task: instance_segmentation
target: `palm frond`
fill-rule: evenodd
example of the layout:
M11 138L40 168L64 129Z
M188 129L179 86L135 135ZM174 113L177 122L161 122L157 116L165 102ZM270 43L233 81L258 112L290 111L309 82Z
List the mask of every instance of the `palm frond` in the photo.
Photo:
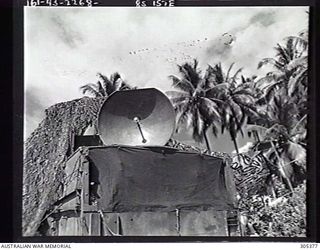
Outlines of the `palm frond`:
M114 84L120 79L121 79L121 77L119 73L117 72L113 73L110 77L110 81L113 85Z
M177 102L174 106L174 107L176 111L176 120L177 128L179 128L179 126L185 123L187 123L188 116L188 112L190 107L187 100L185 100L178 103Z
M100 73L97 73L97 76L102 80L103 86L104 89L107 95L109 95L113 92L114 92L113 84L112 83L107 76L104 75Z
M228 70L226 75L226 79L224 80L228 81L229 79L229 75L231 71L231 70L235 63L233 62L230 66Z
M207 120L218 122L220 122L221 119L219 111L219 108L216 103L208 98L204 97L202 99L201 97L200 108L200 109L202 116L207 118Z
M263 58L258 64L258 69L262 68L263 66L269 64L275 67L276 69L281 70L284 66L284 64L272 58Z
M234 92L233 90L233 95L241 96L245 96L250 97L251 100L254 101L253 99L255 98L256 94L254 89L253 88L245 87L239 87L241 88L237 88Z
M278 86L283 83L282 81L279 81L275 82L267 86L263 89L262 88L263 93L263 97L261 98L264 98L268 103L272 99L274 94L277 87Z
M202 136L204 132L205 125L202 115L201 116L200 112L198 108L196 111L196 118L195 116L196 123L197 133L202 139ZM200 141L202 141L201 138Z
M232 80L233 83L236 83L236 80L238 75L243 69L244 68L239 68L235 73L233 76L230 80Z
M102 96L107 96L107 94L104 88L103 89L103 85L99 80L96 85L97 85L97 90L100 94Z
M134 87L127 83L127 82L120 78L118 81L120 81L120 84L121 82L119 89L117 90L125 90L138 89L137 85L136 87L135 85Z
M206 71L206 80L207 78L209 82L210 81L211 84L215 85L217 84L216 77L216 71L212 66L208 64Z
M267 74L266 76L262 77L253 84L253 88L257 90L261 90L270 84L274 81L274 76L272 75Z
M283 48L286 50L288 58L289 58L289 62L288 63L295 58L296 54L296 50L295 48L297 43L296 42L294 39L287 39L286 42L286 46Z
M242 83L243 84L247 82L243 75L241 75L241 79Z
M186 63L179 67L180 72L184 75L182 76L187 79L193 86L195 88L197 87L201 78L200 75L201 73L197 68L198 63L196 59L194 59L194 61L193 65Z
M277 58L278 56L278 61L282 64L284 65L289 63L291 59L292 59L290 54L289 54L287 49L278 43L276 47L275 48L277 53L276 54Z
M211 66L212 73L214 74L215 78L215 82L216 84L220 84L225 82L225 78L222 68L221 63L216 64L213 68Z
M188 105L188 110L186 112L186 127L189 128L194 124L195 117L194 116L194 108L193 108L189 106Z
M307 69L303 69L305 70L301 70L296 76L292 76L289 80L288 85L288 94L289 96L293 96L296 92L298 89L298 87L302 85L302 80L307 77Z
M240 125L240 121L244 115L242 110L239 104L234 101L235 100L230 99L228 103L228 104L230 107L232 111L232 117L233 117L235 122L238 126L239 127Z
M193 59L193 69L196 73L198 70L198 68L197 70L198 66L199 63L197 59Z
M94 96L94 97L98 97L102 95L97 91L96 86L95 84L91 83L84 85L79 88L82 90L82 94L84 94L88 93Z
M293 71L297 69L298 68L307 68L308 64L308 56L301 56L303 57L295 58L289 62L286 66L286 70L289 71Z
M169 78L173 81L172 86L181 90L189 93L192 94L195 89L193 85L186 79L180 79L177 77L173 75L170 75Z
M218 129L217 125L213 122L211 123L212 131L213 135L216 137L217 137L219 129L218 131Z
M190 106L189 104L189 100L187 99L183 99L185 100L182 100L178 102L178 101L174 103L173 104L174 108L177 113L186 112L187 112Z
M206 90L207 89L214 86L215 84L215 76L212 70L212 68L209 64L205 72L205 74L202 81L201 86L202 88Z
M206 94L207 97L211 99L215 99L214 98L219 100L223 100L227 94L229 90L229 83L225 82L214 86L205 90Z
M113 91L123 90L130 89L129 87L128 89L126 83L122 80L120 74L117 72L113 73L110 77L110 82L111 82L113 87Z
M175 97L170 99L170 101L171 101L173 105L178 104L184 101L188 101L189 99L189 97L186 97L183 96L179 97Z
M301 51L302 51L302 52L307 50L308 46L308 37L303 36L299 36L300 35L296 36L289 36L284 39L291 39L296 41L296 46L299 46Z
M189 128L192 124L192 135L195 141L198 142L203 142L203 138L204 122L198 110L196 109L191 109L193 110L188 113L189 117L189 120L187 124L187 125Z
M187 92L183 91L166 91L165 93L169 98L184 97L188 97L191 95Z

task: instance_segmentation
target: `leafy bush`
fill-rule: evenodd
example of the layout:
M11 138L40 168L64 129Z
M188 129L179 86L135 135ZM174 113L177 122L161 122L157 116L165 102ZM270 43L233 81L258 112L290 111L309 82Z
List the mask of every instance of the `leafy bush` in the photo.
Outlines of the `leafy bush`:
M279 237L306 237L306 181L305 181L294 189L292 193L284 192L284 195L277 198L273 198L269 196L261 196L255 195L246 200L246 203L251 206L247 214L248 218L248 224L249 228L253 228L256 236Z

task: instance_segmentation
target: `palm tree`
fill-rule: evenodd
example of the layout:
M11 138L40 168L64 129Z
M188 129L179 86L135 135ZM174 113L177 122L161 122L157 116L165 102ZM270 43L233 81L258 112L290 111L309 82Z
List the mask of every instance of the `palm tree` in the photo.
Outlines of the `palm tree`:
M279 131L274 134L277 139L281 134L283 138L287 138L288 142L279 147L275 143L275 148L284 154L277 154L285 159L291 158L293 162L295 157L292 152L293 148L300 148L300 152L305 152L304 149L289 143L295 141L300 145L305 143L306 129L307 105L308 75L307 48L308 50L308 31L302 31L296 36L287 37L285 46L278 44L276 48L277 53L275 59L271 58L265 58L259 63L258 68L266 64L270 64L277 70L267 74L267 76L257 81L255 85L261 92L259 103L266 113L268 118L264 120L263 124L258 124L266 130L274 130L274 126L277 124L284 129L281 131L287 131L285 136ZM299 130L293 129L299 123ZM296 138L300 138L298 142ZM285 149L286 145L290 145ZM289 167L293 164L289 164Z
M248 129L252 131L259 131L262 138L261 141L256 143L256 149L263 152L270 163L275 166L278 172L285 180L289 188L292 190L292 185L290 179L291 176L296 184L303 179L305 175L306 169L306 114L302 117L299 116L298 111L298 105L281 91L278 91L275 95L268 110L268 122L263 125L265 126L257 125L249 125Z
M242 83L237 83L237 77L242 69L238 69L233 76L230 76L231 70L234 64L231 64L225 75L223 70L220 62L213 67L209 66L208 71L212 73L214 76L212 84L214 86L207 90L208 98L216 103L221 117L221 132L228 130L238 155L239 153L236 137L239 132L243 135L243 127L248 117L249 118L258 117L258 113L255 104L257 94L251 84L242 78Z
M260 68L267 64L272 65L276 70L268 73L267 75L256 82L256 87L262 90L263 94L260 99L260 104L267 104L273 96L275 92L281 88L285 88L286 94L293 98L300 99L301 92L303 93L307 87L308 65L308 59L307 52L308 47L307 32L300 32L299 36L293 36L287 37L285 47L279 44L275 47L276 53L276 58L265 58L258 64L258 68Z
M89 83L80 87L80 90L81 88L83 94L89 93L95 97L107 97L113 93L113 92L123 90L127 90L132 89L132 87L122 80L120 75L118 72L114 72L109 78L99 72L97 75L99 79L96 84L92 83Z
M259 92L258 99L259 109L264 115L257 120L253 121L253 124L247 126L248 131L254 132L260 135L260 141L256 142L256 150L263 152L269 162L275 167L274 169L285 181L291 191L293 187L291 180L295 184L299 183L305 177L306 165L306 132L307 104L308 74L307 51L308 45L306 32L302 32L297 36L293 36L287 37L285 46L278 44L276 48L277 53L275 58L265 58L259 63L258 68L268 64L274 67L275 71L270 72L264 77L255 82L254 86Z
M214 135L217 135L217 125L216 123L220 121L220 115L218 109L217 103L209 98L207 90L213 86L210 79L213 76L208 69L203 76L198 68L198 61L194 59L193 63L185 63L182 65L178 65L179 72L181 76L180 78L176 76L170 75L169 77L172 81L172 86L179 91L170 91L166 92L173 104L177 114L177 131L182 124L186 124L188 128L192 126L194 140L201 143L204 138L208 151L211 151L210 143L207 136L207 132L210 126L212 127L212 131Z
M99 78L99 79L96 84L90 83L87 84L80 87L80 90L81 88L83 94L89 93L90 94L94 96L92 97L99 98L105 98L111 95L113 92L118 91L133 89L137 88L136 87L132 87L122 80L120 75L118 72L114 72L109 78L104 75L100 73L96 73ZM93 122L91 122L87 128L83 133L96 134L98 133L97 125L97 121Z

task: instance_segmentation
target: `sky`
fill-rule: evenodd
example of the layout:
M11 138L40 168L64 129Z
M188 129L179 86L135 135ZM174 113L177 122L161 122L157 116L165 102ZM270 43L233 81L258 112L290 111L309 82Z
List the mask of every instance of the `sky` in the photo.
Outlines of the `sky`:
M154 87L164 92L172 89L169 75L178 75L177 64L182 64L194 58L198 59L200 67L204 70L208 64L213 65L220 62L225 70L234 62L233 72L242 67L242 75L249 77L255 75L262 76L272 69L268 67L257 70L257 64L263 58L275 56L274 46L278 43L284 43L284 38L291 35L296 35L301 31L308 28L308 7L207 7L140 8L94 7L90 8L36 7L25 7L25 24L24 28L25 46L24 72L25 98L25 119L24 134L25 140L44 117L44 110L55 103L67 101L83 96L79 88L86 83L94 83L98 80L97 73L99 72L108 76L117 71L128 83L139 88ZM228 134L215 138L209 133L209 137L213 150L231 153L234 149ZM183 142L204 147L204 144L198 144L193 141L189 130L183 129L181 133L174 136ZM239 145L246 147L249 139L238 137Z

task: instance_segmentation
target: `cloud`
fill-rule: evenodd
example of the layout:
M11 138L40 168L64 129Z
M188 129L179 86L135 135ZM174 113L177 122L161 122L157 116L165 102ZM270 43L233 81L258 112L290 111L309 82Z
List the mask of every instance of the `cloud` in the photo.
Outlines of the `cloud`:
M260 7L252 8L156 8L152 9L140 8L39 8L33 7L25 9L25 30L26 34L25 47L25 85L27 89L33 87L40 91L32 91L36 96L26 96L26 102L31 102L40 98L43 109L56 103L81 97L79 87L87 83L97 81L96 73L100 72L108 76L117 71L132 85L140 87L156 87L163 91L171 90L171 83L167 76L173 74L178 74L177 65L193 58L197 58L203 71L208 63L212 64L221 62L226 69L232 62L236 62L234 70L244 66L244 75L263 74L263 71L257 71L257 64L262 58L274 56L273 46L287 35L292 35L307 27L307 16L304 11L308 8L295 7L267 8ZM223 35L227 31L235 40L230 44L224 42ZM28 112L27 117L34 117ZM132 51L138 52L133 55Z
M218 58L224 57L228 57L231 53L232 48L232 44L229 44L229 42L225 40L226 39L222 36L220 37L215 39L211 41L210 42L207 49L206 48L205 55L208 57L220 57Z
M72 29L72 26L67 23L62 17L58 15L53 15L50 19L53 25L51 27L56 29L56 33L65 44L69 47L73 49L79 44L77 43L83 43L83 38L80 32L78 32Z
M252 24L254 24L258 23L265 27L267 27L275 23L276 21L276 14L275 10L272 10L268 11L262 11L258 13L251 17L249 22Z

